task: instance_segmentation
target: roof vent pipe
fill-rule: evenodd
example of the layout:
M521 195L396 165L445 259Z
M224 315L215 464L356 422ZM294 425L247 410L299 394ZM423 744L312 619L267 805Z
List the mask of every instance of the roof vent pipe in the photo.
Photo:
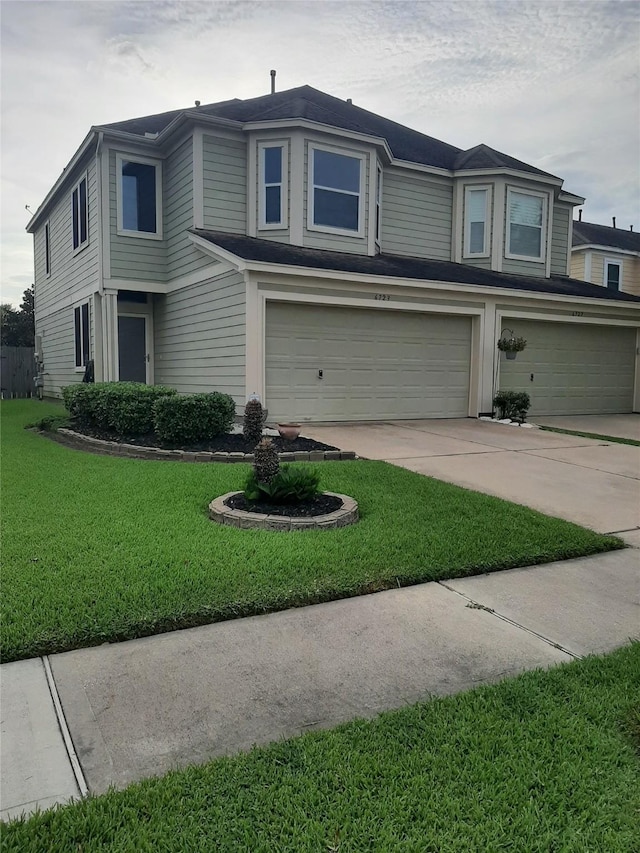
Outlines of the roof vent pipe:
M271 84L271 94L275 94L276 89L275 86L276 70L270 70Z
M578 212L578 221L581 222L582 220L582 210L581 208Z
M633 232L633 225L630 225L630 231Z
M613 227L614 228L616 228L616 217L612 217Z
M346 103L351 105L352 104L352 100L351 98L347 98L346 101Z

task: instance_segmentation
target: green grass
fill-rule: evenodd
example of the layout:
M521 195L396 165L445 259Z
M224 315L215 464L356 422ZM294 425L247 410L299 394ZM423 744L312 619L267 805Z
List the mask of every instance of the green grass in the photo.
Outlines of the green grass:
M60 408L29 400L2 403L3 498L1 635L4 661L91 645L420 582L474 574L593 553L622 546L622 542L525 508L431 479L379 462L366 461L321 463L322 488L352 495L360 504L361 522L339 530L284 533L223 527L210 522L206 508L213 497L240 488L249 466L142 461L94 455L69 449L22 427Z
M541 425L539 428L542 430L549 431L556 433L571 435L610 442L630 445L635 446L640 446L640 441L634 439L607 435L603 435L595 433L579 431Z
M638 850L640 801L639 744L630 732L629 721L638 715L640 675L640 643L603 658L593 657L546 671L531 672L501 684L387 713L371 721L358 721L182 771L6 825L2 834L5 853L165 851L215 851L219 853L363 853L367 851L410 853L482 853L511 850L515 853L631 853Z

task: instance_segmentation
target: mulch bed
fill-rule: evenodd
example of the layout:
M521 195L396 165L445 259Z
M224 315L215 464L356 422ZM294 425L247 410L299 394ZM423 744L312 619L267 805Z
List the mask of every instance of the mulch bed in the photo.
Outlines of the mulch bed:
M143 436L117 436L106 431L93 430L73 424L72 429L79 433L106 441L115 441L137 446L152 447L169 450L178 449L191 452L233 452L253 453L256 443L246 440L242 434L227 434L216 437L207 442L191 442L180 445L163 443L154 432ZM339 450L339 448L306 438L300 437L292 441L285 440L278 436L273 436L272 441L277 451L281 453L288 452L322 450Z
M229 508L251 512L282 516L289 516L298 518L313 517L333 512L341 508L343 504L342 499L331 495L321 494L310 500L297 504L272 504L265 502L248 502L242 493L230 497L224 502Z

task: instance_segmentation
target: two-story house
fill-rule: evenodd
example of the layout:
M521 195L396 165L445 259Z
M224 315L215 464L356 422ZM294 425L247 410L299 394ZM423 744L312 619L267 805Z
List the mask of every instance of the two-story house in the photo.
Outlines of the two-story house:
M96 380L136 380L173 386L182 392L219 390L233 395L240 409L251 392L259 393L272 418L304 421L473 416L490 411L497 388L521 388L532 395L532 414L626 412L640 408L637 358L640 298L569 278L573 207L585 200L563 189L563 180L483 145L464 151L307 86L244 101L238 99L93 127L27 227L35 239L35 311L45 395L59 395L61 386L81 380L87 360L94 359ZM511 332L528 340L527 348L512 362L496 349L497 339Z
M613 227L584 222L580 219L573 224L571 267L570 272L573 277L606 287L614 291L621 291L640 296L640 233L622 229Z

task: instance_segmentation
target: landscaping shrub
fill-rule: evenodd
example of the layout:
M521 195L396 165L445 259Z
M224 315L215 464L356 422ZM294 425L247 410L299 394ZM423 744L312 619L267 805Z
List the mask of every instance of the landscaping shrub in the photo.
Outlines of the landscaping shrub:
M270 438L265 438L260 441L255 448L254 453L254 469L257 481L263 483L269 483L278 474L279 468L279 458L278 453Z
M259 481L255 469L251 470L245 483L244 496L249 501L256 501L260 500L275 504L295 504L310 500L320 493L319 483L321 475L315 470L303 466L293 467L284 464L275 476L268 482Z
M115 433L117 437L145 435L153 431L154 425L154 404L157 400L177 395L176 390L163 386L149 386L143 383L125 382L77 384L63 388L63 398L68 411L79 425Z
M46 432L54 432L61 428L66 428L71 426L71 421L68 414L59 414L55 415L48 415L32 423L27 424L25 428L30 429L34 428Z
M529 394L525 392L509 391L499 391L493 399L493 403L498 409L499 417L503 419L509 418L514 420L525 421L530 405L530 399Z
M263 408L259 400L255 399L250 399L245 406L243 425L243 434L246 440L256 443L261 440L265 416Z
M235 417L235 402L230 396L219 392L201 394L166 396L156 399L154 407L154 425L158 437L167 444L181 444L206 441L216 436L230 431Z

